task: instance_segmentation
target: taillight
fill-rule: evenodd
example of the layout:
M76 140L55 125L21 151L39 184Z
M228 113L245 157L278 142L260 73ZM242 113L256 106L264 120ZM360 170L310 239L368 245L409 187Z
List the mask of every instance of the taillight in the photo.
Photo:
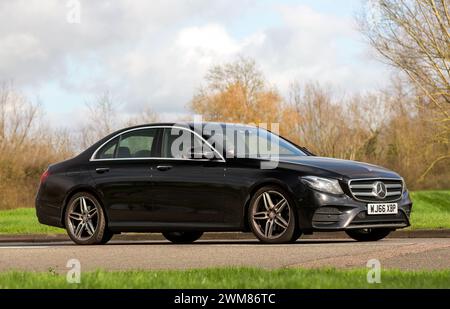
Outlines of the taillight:
M48 169L41 175L40 179L40 183L43 184L50 175L50 173Z

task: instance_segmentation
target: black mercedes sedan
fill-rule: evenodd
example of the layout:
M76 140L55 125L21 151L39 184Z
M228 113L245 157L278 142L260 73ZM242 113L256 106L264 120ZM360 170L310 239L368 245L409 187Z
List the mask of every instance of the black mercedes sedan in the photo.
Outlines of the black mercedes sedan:
M294 242L303 234L324 231L344 231L357 241L375 241L386 237L391 231L408 226L412 203L402 177L390 170L370 164L315 156L305 148L296 145L265 129L246 125L217 123L187 124L159 123L122 129L104 138L74 158L50 166L42 175L36 201L36 211L39 223L64 228L75 243L84 245L105 244L116 234L124 232L160 232L173 243L190 243L200 238L204 232L221 231L252 231L261 242L274 244Z

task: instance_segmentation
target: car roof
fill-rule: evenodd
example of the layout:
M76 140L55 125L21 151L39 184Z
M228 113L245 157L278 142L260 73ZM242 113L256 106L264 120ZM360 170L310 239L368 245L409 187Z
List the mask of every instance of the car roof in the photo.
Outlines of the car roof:
M142 124L131 127L130 128L148 127L161 126L173 126L177 125L182 126L187 126L192 127L196 123L192 122L158 122L154 123L150 123ZM247 126L251 127L251 125L246 124L242 123L224 122L204 121L203 122L199 122L203 125L208 125L208 124L224 126Z
M161 122L157 123L152 123L142 124L134 126L121 129L120 131L124 131L132 129L145 128L145 127L166 126L177 126L193 128L197 125L197 123L191 122ZM209 125L218 125L223 127L230 126L252 127L256 127L251 125L241 123L221 122L201 122L202 126Z

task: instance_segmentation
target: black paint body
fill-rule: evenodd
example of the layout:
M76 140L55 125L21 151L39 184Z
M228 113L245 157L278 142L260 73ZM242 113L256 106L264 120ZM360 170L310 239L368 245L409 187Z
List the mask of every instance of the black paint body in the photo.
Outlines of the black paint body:
M276 169L260 169L261 160L232 158L224 161L192 160L165 160L160 158L137 160L120 159L101 161L92 161L91 157L98 148L113 137L131 128L113 133L101 140L75 158L49 166L49 176L40 186L36 199L36 210L39 221L43 224L60 227L64 227L64 214L67 203L74 194L81 191L88 191L98 198L106 213L108 228L115 233L124 232L196 231L248 231L247 208L253 193L263 186L276 184L290 193L296 204L299 228L306 234L310 234L314 231L331 231L367 227L382 227L394 229L409 226L409 217L412 204L406 189L396 201L399 206L399 215L367 216L367 203L356 200L349 191L348 181L352 179L402 179L395 172L376 166L359 162L317 157L309 154L294 161L279 163ZM334 195L315 191L303 183L299 178L308 175L338 179L345 195ZM170 126L174 124L156 124L144 126ZM159 133L158 148L161 143Z

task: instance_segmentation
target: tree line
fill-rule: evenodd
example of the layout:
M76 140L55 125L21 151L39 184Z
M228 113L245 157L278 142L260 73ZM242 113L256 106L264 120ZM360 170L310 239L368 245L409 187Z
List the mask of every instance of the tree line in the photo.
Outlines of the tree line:
M309 149L316 155L363 161L384 166L400 173L405 179L410 189L450 189L450 17L448 0L372 0L370 10L364 11L358 18L361 32L377 52L381 60L391 65L396 73L392 75L389 87L375 91L345 95L337 92L331 87L315 82L292 81L289 93L281 94L273 83L267 79L254 60L241 57L229 63L214 65L207 72L202 86L187 104L190 114L201 114L204 120L246 123L279 123L281 135ZM48 120L41 104L30 100L8 83L0 87L0 197L0 209L32 206L40 174L52 163L69 158L107 134L124 126L158 121L158 113L147 106L135 117L120 117L120 105L110 92L103 93L86 103L86 122L76 131L60 130L48 125ZM180 121L189 119L173 119Z

